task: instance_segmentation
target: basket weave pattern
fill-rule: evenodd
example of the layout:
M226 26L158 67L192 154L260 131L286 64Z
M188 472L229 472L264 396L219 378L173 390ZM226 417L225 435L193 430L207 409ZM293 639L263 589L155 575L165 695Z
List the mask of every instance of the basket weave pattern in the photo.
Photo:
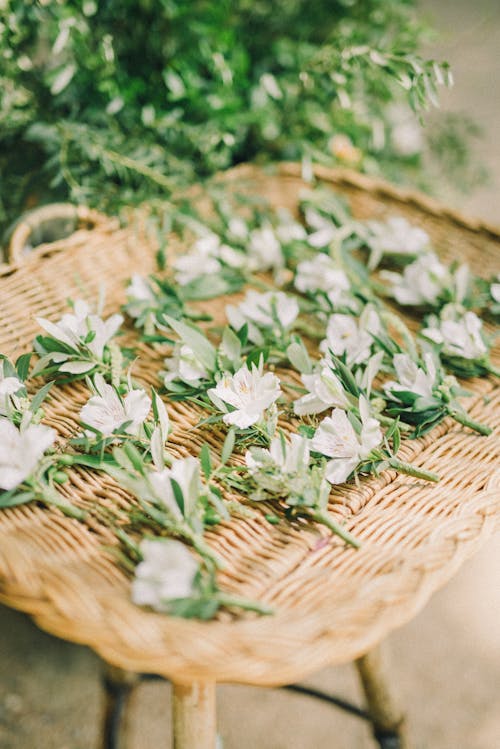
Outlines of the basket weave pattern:
M392 629L410 619L492 532L500 515L498 435L482 438L448 419L422 439L403 442L401 458L442 475L439 485L430 485L392 471L333 492L329 511L363 542L360 551L348 548L322 526L304 522L269 524L264 517L270 506L250 517L243 514L207 533L207 541L226 563L219 582L225 590L269 603L277 612L271 617L221 615L217 621L206 623L177 619L144 611L129 602L129 581L109 549L115 542L111 527L134 501L109 478L79 467L71 470L71 481L59 489L75 504L89 511L86 524L65 517L57 510L28 505L0 512L0 600L33 615L40 626L63 638L88 644L112 663L133 670L158 673L180 681L208 679L270 685L291 682L329 663L345 662L367 651ZM134 273L154 272L154 240L131 228L120 229L114 222L104 222L54 247L48 246L0 276L0 351L14 357L28 349L39 330L34 315L57 319L65 312L68 297L97 298L101 282L106 284L107 313L113 313L124 300L125 281ZM475 271L485 275L494 271L499 256L500 234L495 228L463 218L425 197L351 172L320 170L317 175L349 198L355 218L379 218L401 214L426 230L445 259L467 259ZM223 178L244 183L275 205L295 209L303 185L297 165L284 165L272 176L247 167L234 170ZM193 430L201 412L186 403L167 404L173 427L170 448L175 457L196 454L205 440L218 452L224 433ZM78 412L89 395L83 385L54 388L46 409L46 422L67 439L78 430ZM500 425L500 390L490 379L467 382L474 395L466 402L473 418L495 427ZM144 384L156 384L162 356L143 345L135 374ZM226 300L205 303L208 310L219 320Z

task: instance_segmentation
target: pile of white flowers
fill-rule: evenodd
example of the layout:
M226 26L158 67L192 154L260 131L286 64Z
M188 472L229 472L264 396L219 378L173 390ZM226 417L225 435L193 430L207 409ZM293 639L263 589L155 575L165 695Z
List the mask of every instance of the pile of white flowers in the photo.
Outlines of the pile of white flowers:
M163 613L211 618L222 605L266 611L265 607L226 596L218 587L216 573L221 562L204 540L205 525L229 518L230 505L222 489L231 488L255 501L275 502L290 517L303 516L325 525L352 547L360 544L327 510L331 487L389 468L434 482L439 477L397 459L402 427L419 437L448 416L486 436L490 429L471 420L458 399L463 393L452 373L465 377L497 373L489 359L490 343L471 302L476 281L465 264L448 266L437 257L426 232L397 215L385 221L355 222L342 202L324 193L308 195L303 206L304 226L283 210L277 216L229 217L220 232L193 220L190 227L196 234L187 252L174 258L163 275L134 275L126 289L124 310L148 343L170 346L159 350L164 366L157 374L164 396L134 380L130 352L118 344L124 317L117 313L105 319L84 300L75 300L70 311L56 322L38 317L43 332L33 343L38 360L30 372L30 358L21 357L15 365L0 358L0 508L38 499L82 518L57 491L57 484L68 480L67 467L77 465L106 472L136 498L143 531L138 542L127 536L127 548L136 563L131 600ZM41 375L57 384L82 379L90 395L79 411L80 430L61 452L55 430L43 424L42 402L53 382L29 397L25 381ZM193 402L200 411L199 429L222 429L227 433L219 458L207 442L198 456L179 456L179 441L169 442L171 426L164 400ZM379 278L389 281L388 293L400 305L429 311L416 340L377 295ZM218 313L227 324L208 320L206 310L189 304L238 292ZM500 276L487 287L488 305L500 301ZM400 270L382 270L375 283L368 274L383 261ZM368 266L362 271L354 252L369 249ZM230 460L236 449L241 459Z

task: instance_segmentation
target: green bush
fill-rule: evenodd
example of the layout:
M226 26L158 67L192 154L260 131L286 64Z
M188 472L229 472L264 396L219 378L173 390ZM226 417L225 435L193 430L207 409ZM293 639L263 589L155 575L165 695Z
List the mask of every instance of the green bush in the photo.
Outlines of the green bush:
M0 0L0 167L1 171L0 224L12 221L26 206L55 199L80 200L105 210L116 210L125 203L166 197L175 189L245 160L309 159L326 163L345 163L397 177L420 168L421 148L411 143L412 133L418 135L418 122L413 114L436 100L436 85L449 82L448 66L422 60L416 53L427 32L416 17L413 0L189 0ZM402 126L411 137L396 140Z

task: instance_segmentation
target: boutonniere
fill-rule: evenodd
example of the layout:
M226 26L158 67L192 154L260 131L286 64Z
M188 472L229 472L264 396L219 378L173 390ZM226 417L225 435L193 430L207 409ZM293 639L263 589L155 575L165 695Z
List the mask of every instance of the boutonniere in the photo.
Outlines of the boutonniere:
M500 372L492 365L489 355L489 343L482 330L483 324L481 319L472 311L466 311L454 305L447 305L441 312L440 316L430 316L426 319L424 328L420 330L420 335L437 352L446 368L460 377L476 377L492 374L499 376Z
M387 413L414 427L413 436L417 437L425 434L449 415L461 424L483 435L488 435L492 432L490 428L471 419L458 401L459 396L469 395L469 393L461 388L453 376L445 374L432 353L425 353L422 358L414 358L400 350L393 353L393 365L397 380L386 382L384 386L384 395L387 401Z
M37 336L34 343L34 349L40 358L32 375L54 376L56 379L65 381L81 379L90 374L100 373L108 380L120 379L123 361L122 352L113 339L123 322L123 315L115 314L105 320L98 314L92 312L88 304L80 299L71 303L73 311L64 315L56 324L44 318L36 318L46 334Z
M409 223L404 217L395 216L388 218L385 222L375 221L366 222L367 233L366 243L370 251L368 266L370 270L374 270L382 261L387 259L393 263L402 264L414 261L421 255L429 251L431 245L429 235L422 229Z

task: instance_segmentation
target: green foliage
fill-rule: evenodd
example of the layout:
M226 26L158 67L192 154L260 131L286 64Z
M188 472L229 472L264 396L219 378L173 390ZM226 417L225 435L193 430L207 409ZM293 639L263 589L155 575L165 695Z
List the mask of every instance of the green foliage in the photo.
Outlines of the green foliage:
M436 86L449 80L447 66L420 59L417 51L426 31L415 15L413 0L285 0L278 4L266 0L157 0L42 0L27 3L20 0L5 0L0 6L0 168L3 176L0 200L0 224L12 221L26 205L67 198L110 210L145 199L167 198L174 189L246 160L311 158L328 163L348 158L332 154L331 141L333 134L346 133L359 150L360 165L366 169L419 168L420 155L401 155L391 144L394 102L400 102L408 116L436 100Z

